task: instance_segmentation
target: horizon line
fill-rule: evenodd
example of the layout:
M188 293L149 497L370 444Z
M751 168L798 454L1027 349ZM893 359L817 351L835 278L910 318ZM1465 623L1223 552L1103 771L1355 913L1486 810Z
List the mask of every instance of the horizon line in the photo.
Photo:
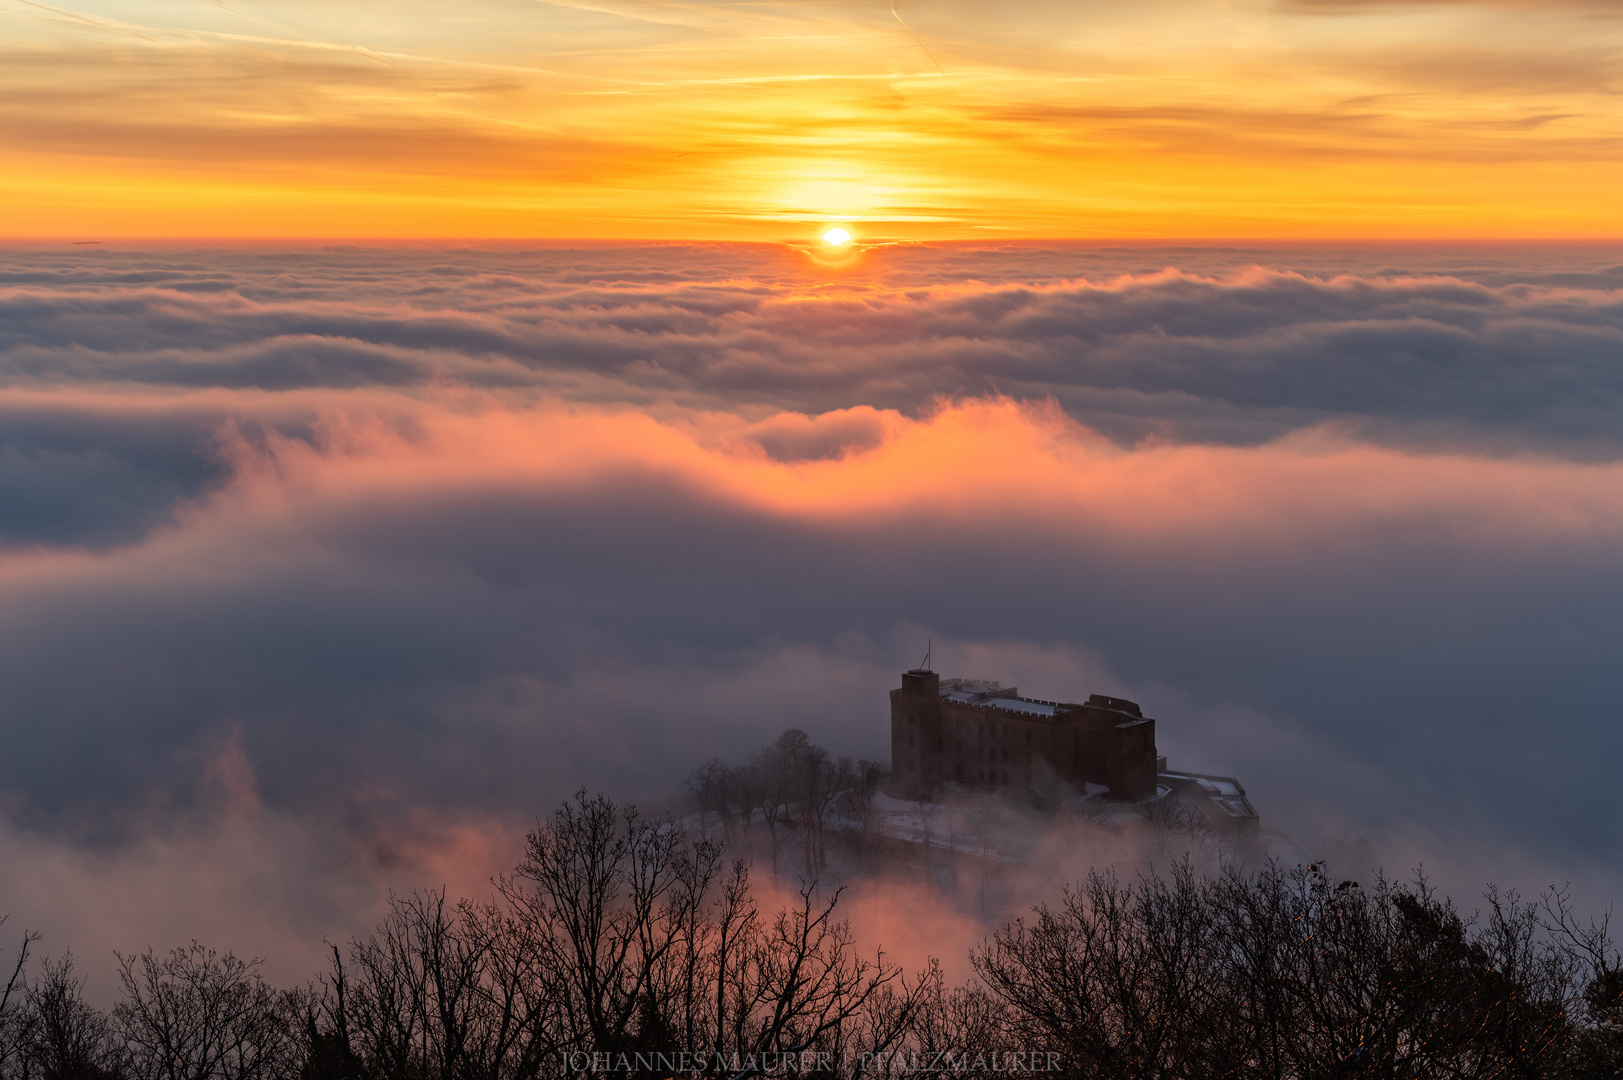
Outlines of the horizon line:
M520 236L412 236L408 235L340 236L300 235L277 236L167 235L81 235L77 238L64 235L0 235L0 247L47 244L70 246L93 246L138 243L156 244L261 245L286 244L364 245L526 244L623 246L642 245L758 247L805 247L813 241L803 236L775 239L725 239L690 237ZM1010 237L920 238L878 237L857 241L861 248L947 246L1011 246L1061 243L1066 244L1135 247L1183 246L1212 247L1235 245L1301 246L1536 245L1585 246L1623 245L1623 236L1371 236L1355 237L1323 236L1150 236L1126 237L1057 235Z

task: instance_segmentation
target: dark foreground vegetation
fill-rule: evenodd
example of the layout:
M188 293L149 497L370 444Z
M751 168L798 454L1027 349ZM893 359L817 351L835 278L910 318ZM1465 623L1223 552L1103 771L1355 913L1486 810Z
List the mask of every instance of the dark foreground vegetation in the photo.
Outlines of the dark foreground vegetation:
M199 946L119 958L120 999L109 1015L86 1004L70 958L37 962L35 939L24 934L0 1002L0 1078L182 1080L735 1076L754 1063L767 1076L1039 1075L1092 1078L1614 1077L1623 1074L1623 968L1603 924L1579 923L1559 892L1530 904L1489 891L1483 915L1468 920L1422 884L1333 881L1316 866L1198 874L1188 865L1126 881L1099 872L985 940L972 954L975 981L949 988L934 967L904 973L846 930L838 892L807 885L782 908L760 904L746 862L728 857L726 844L582 792L529 835L524 859L488 901L453 901L437 891L398 897L373 935L333 949L331 967L303 989L274 990L249 962Z

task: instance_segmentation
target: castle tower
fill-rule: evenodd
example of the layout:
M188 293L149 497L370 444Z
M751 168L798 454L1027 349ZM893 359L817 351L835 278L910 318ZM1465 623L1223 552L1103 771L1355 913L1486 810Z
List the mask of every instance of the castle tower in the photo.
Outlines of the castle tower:
M891 704L892 782L898 791L908 793L934 786L943 780L942 770L944 735L941 718L940 675L924 669L914 669L902 674L902 688L890 692Z

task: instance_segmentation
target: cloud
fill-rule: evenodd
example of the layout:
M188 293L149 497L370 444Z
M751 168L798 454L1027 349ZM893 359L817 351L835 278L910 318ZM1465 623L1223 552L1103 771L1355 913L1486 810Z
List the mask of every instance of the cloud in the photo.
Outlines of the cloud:
M400 5L382 22L360 4L293 5L271 21L219 4L139 10L112 0L16 4L0 12L0 131L12 228L43 236L222 235L608 235L785 239L833 215L892 237L1167 235L1595 235L1619 228L1607 181L1616 135L1617 21L1606 3L1240 3L1217 8L1184 0L1133 4L908 4L900 21L885 4L552 4L520 11L476 2L456 21L429 5Z
M1610 253L1274 253L1260 270L1256 252L1078 252L1091 274L1054 275L1062 250L902 249L828 287L782 251L613 247L538 251L141 252L13 258L41 276L2 295L0 482L8 492L0 557L0 788L9 820L0 845L37 871L0 892L0 909L43 922L54 944L163 945L189 914L222 936L237 918L254 949L362 925L384 886L482 881L531 819L579 784L657 799L704 757L735 758L794 725L843 754L885 758L886 691L932 638L939 669L1011 682L1042 698L1113 692L1145 701L1178 765L1240 775L1269 823L1309 836L1367 837L1400 871L1423 859L1467 890L1489 878L1536 889L1562 875L1610 883L1595 866L1619 855L1610 802L1623 499L1613 369L1622 314ZM1178 256L1190 270L1122 274ZM54 911L47 899L63 888L88 899ZM98 895L126 906L98 924Z
M1317 589L1346 616L1370 620L1376 596L1393 601L1451 562L1470 587L1498 561L1540 551L1563 570L1606 564L1620 521L1617 466L1419 456L1311 434L1252 449L1170 445L1125 452L1048 408L971 401L918 420L857 414L890 428L877 446L780 463L749 438L760 426L735 423L736 440L659 422L641 412L546 405L514 410L453 397L381 417L349 409L322 418L312 442L271 435L263 447L231 445L232 479L136 545L104 552L18 551L0 563L15 713L58 712L30 756L12 756L9 781L37 788L44 812L84 812L140 794L147 773L183 770L222 720L247 725L254 750L284 760L265 792L345 791L358 782L387 786L388 797L509 798L535 779L501 744L550 744L554 791L576 776L661 783L659 760L635 753L671 730L621 731L596 712L620 713L625 725L658 711L647 698L603 686L647 662L657 687L687 668L761 662L763 641L825 643L851 632L882 640L902 616L972 640L978 628L1041 640L1064 626L1066 609L1092 607L1120 626L1173 615L1209 621L1239 597L1302 632L1320 617L1297 591ZM65 690L66 671L84 655L98 664L92 684ZM676 728L705 695L687 687L667 717ZM1200 634L1166 630L1164 650L1198 649ZM510 702L456 717L466 693ZM97 798L67 779L101 765ZM1489 608L1519 599L1494 588L1476 601ZM824 704L806 700L791 715L810 724ZM1401 606L1409 618L1438 618L1412 597ZM433 751L398 747L402 731ZM147 724L120 721L147 708ZM1426 663L1449 662L1443 646Z
M841 288L830 291L778 249L614 249L612 256L589 251L280 253L254 258L140 260L139 273L119 257L56 256L15 259L17 286L1 297L5 375L20 385L294 388L425 387L448 381L498 391L532 391L574 400L812 413L866 406L914 413L939 395L1000 393L1056 399L1073 417L1128 443L1150 436L1233 443L1264 441L1312 423L1346 420L1380 441L1531 447L1564 454L1614 453L1619 441L1615 355L1623 343L1623 256L1605 249L1532 252L1522 278L1490 259L1451 258L1447 274L1424 273L1428 252L1390 250L1379 277L1331 265L1307 274L1245 267L1245 256L1275 260L1278 253L1238 252L1210 267L1160 272L1154 261L1183 258L1178 250L1084 253L1095 275L986 284L962 279L974 269L1018 272L1020 249L973 268L978 249L882 250ZM1037 251L1025 268L1054 275L1062 253Z
M1276 5L1279 10L1292 13L1333 15L1359 13L1396 6L1395 0L1282 0ZM1535 6L1526 0L1430 0L1426 5L1405 5L1412 7L1434 6L1439 7L1460 6L1503 7L1532 10ZM1583 12L1592 17L1607 17L1612 15L1614 8L1604 0L1567 0L1561 6Z

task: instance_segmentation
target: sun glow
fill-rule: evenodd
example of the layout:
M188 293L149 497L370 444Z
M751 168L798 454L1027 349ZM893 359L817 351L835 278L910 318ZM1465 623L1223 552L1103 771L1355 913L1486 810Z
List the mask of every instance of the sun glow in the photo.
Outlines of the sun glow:
M455 20L440 5L408 0L386 21L361 0L268 0L302 28L279 36L232 3L135 5L127 0L81 0L71 20L35 4L0 4L0 232L7 236L478 236L797 241L843 257L879 241L1058 237L1623 236L1623 154L1623 121L1610 90L1623 21L1597 19L1605 0L1426 4L1173 0L1144 5L1022 3L1018 17L989 5L915 4L904 23L883 4L663 4L562 0L542 18L516 18L505 0L469 0ZM141 41L141 62L105 63L107 33ZM836 244L811 230L848 219L867 234Z
M832 228L824 233L822 238L825 243L835 247L843 246L852 240L851 233L841 228Z

